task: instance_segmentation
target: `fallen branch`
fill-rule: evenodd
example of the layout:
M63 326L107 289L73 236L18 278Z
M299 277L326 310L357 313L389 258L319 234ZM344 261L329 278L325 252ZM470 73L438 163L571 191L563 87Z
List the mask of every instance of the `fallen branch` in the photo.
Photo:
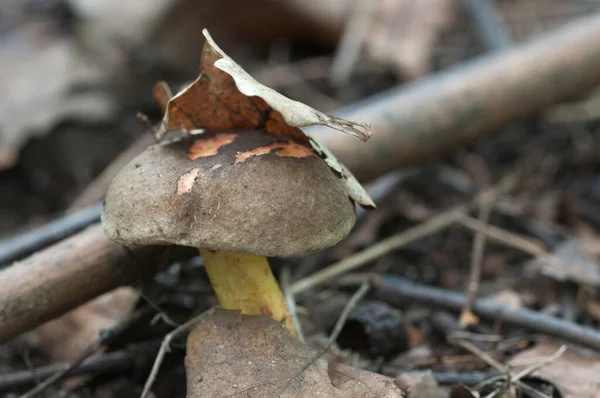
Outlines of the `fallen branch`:
M29 370L23 370L0 375L0 391L13 391L19 388L32 385L36 383L36 378L44 379L69 369L68 377L92 374L93 375L116 374L123 373L130 369L134 368L139 356L139 352L134 352L126 350L122 350L88 358L76 367L68 363L53 364Z
M133 247L129 249L111 241L106 237L100 224L96 224L75 235L31 256L26 259L0 271L0 344L51 319L61 315L83 303L117 287L134 283L139 280L151 276L163 267L167 261L165 247Z
M91 224L98 222L102 211L102 205L99 203L78 211L56 219L41 227L31 231L24 232L7 239L0 241L0 268L7 265L12 261L16 260L52 244L71 235L80 231Z
M465 372L437 371L427 371L436 381L439 385L447 385L462 384L468 386L472 386L481 383L490 378L500 375L501 373L495 371L486 373L477 372L469 373ZM382 366L372 365L366 368L368 370L386 375L392 377L398 377L404 374L426 372L422 370L403 368L391 365L384 365Z
M495 320L501 319L505 324L510 324L522 327L532 332L540 333L594 349L600 350L600 331L561 319L539 312L526 309L512 309L492 302L488 300L475 300L473 307L474 313L480 317ZM419 303L426 306L436 307L459 312L464 307L466 300L464 294L439 288L422 285L394 276L386 275L376 279L374 286L374 294L381 300L396 306L402 307L409 303Z
M451 152L480 138L499 132L499 128L513 121L536 115L546 107L587 93L600 82L600 70L597 65L600 53L600 14L575 20L561 28L520 45L486 55L406 85L395 88L358 102L337 112L340 117L371 122L375 133L366 144L328 131L318 126L305 130L327 148L361 180L369 180L390 170L409 165L420 164L435 156Z

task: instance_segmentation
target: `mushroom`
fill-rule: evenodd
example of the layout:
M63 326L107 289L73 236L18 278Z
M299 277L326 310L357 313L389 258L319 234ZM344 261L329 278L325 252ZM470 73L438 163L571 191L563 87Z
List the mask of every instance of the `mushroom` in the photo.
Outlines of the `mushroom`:
M154 145L138 156L117 175L107 191L102 219L105 231L110 239L129 245L165 245L170 244L197 247L204 260L205 268L222 308L240 310L243 315L267 315L296 334L282 293L265 257L274 256L295 256L321 250L334 245L347 236L355 222L355 209L343 179L311 148L287 138L260 131L237 131L233 130L189 135L179 139Z

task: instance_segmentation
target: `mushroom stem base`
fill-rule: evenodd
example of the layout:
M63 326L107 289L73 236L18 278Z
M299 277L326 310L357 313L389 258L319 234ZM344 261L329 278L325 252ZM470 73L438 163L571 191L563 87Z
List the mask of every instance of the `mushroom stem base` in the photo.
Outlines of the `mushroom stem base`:
M222 308L232 310L240 310L245 315L266 315L285 326L295 336L295 330L284 297L265 257L246 254L200 249L208 276Z

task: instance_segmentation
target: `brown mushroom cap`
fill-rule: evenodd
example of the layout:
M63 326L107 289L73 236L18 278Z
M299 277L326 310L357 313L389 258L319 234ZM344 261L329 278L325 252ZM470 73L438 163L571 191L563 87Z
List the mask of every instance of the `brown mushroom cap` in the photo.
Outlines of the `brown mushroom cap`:
M344 183L313 150L283 138L257 131L230 131L187 136L177 141L152 146L137 157L116 176L107 192L102 220L106 234L113 240L126 244L154 245L159 244L173 244L224 251L249 253L262 256L293 256L320 250L334 245L348 235L355 222L354 204L349 198Z

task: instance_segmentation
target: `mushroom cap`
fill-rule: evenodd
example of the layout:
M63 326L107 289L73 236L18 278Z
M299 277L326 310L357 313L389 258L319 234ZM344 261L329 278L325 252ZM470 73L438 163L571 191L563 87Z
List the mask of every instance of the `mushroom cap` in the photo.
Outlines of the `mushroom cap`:
M334 245L347 236L355 222L355 209L343 181L313 150L282 137L258 131L228 131L184 136L178 140L152 146L129 163L113 180L107 192L102 220L106 234L110 239L125 244L153 245L174 244L223 251L240 252L263 256L294 256L320 250Z

